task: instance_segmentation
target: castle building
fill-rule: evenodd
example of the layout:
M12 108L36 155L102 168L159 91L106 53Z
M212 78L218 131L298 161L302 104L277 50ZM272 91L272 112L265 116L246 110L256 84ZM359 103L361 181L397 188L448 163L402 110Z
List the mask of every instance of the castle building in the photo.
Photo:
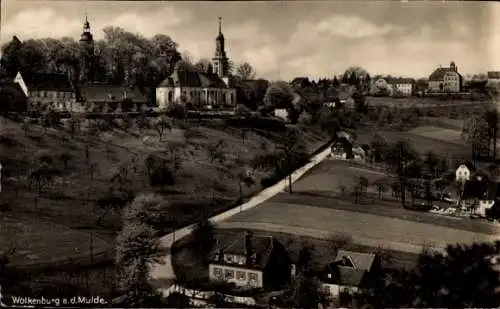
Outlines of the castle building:
M458 72L458 68L454 62L450 62L450 67L441 67L436 69L429 77L429 92L437 92L456 93L461 91L463 87L463 78Z
M212 60L212 71L203 72L197 71L178 62L173 73L159 84L156 89L156 97L158 108L165 108L173 104L189 104L192 106L204 108L213 108L233 106L236 104L236 90L231 83L231 77L229 73L229 60L226 54L225 47L225 39L222 30L222 21L219 17L219 32L215 40L215 54Z

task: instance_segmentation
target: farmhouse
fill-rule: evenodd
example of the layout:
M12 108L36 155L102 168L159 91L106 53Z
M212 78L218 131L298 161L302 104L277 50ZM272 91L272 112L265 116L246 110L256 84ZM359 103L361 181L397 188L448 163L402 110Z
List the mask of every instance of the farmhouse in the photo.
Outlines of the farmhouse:
M248 231L243 234L223 239L217 239L217 243L216 248L211 255L211 261L209 265L209 279L213 281L222 281L228 283L233 283L238 287L259 288L276 286L285 283L289 279L291 263L283 246L272 237L264 236L254 236L252 232Z
M61 110L71 109L71 106L75 103L76 95L75 87L68 74L50 73L40 73L18 72L14 79L14 83L17 83L29 100L31 104L40 104L48 106L50 105Z
M159 84L156 89L156 97L158 108L165 108L175 103L179 103L184 104L189 103L195 106L213 107L234 106L236 103L236 90L232 85L229 73L229 60L226 55L224 44L225 40L221 30L221 21L219 18L219 33L216 39L216 45L215 56L213 59L213 72L199 72L178 63L173 73Z
M463 78L458 72L458 68L454 62L450 62L450 67L441 67L435 70L429 77L429 92L437 92L456 93L462 91L463 82Z
M322 288L331 300L336 300L343 294L352 294L358 291L358 289L368 285L371 273L378 265L378 260L375 254L355 252L343 250L339 250L335 259L333 262L325 266L320 278L322 282Z

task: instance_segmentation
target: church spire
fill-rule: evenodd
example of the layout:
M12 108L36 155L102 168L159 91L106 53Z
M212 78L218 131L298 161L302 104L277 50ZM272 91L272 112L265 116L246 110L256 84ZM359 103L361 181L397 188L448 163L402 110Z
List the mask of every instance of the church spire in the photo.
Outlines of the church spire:
M221 28L222 26L222 18L220 17L218 17L219 23L219 34L222 34Z
M86 12L85 14L85 21L83 25L83 31L86 32L90 32L90 24L88 20L88 16Z

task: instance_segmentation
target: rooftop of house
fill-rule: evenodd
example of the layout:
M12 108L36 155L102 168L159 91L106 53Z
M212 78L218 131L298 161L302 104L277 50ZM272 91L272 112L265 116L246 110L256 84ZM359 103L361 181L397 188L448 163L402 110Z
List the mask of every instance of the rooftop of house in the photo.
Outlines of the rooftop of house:
M80 86L80 90L82 98L86 101L99 103L120 102L126 99L130 100L134 103L142 104L147 102L147 99L140 92L137 88L132 89L128 87L118 85L96 84L88 84Z
M343 250L338 250L335 261L325 266L323 273L322 280L324 283L331 284L335 284L349 286L361 286L366 273L370 271L375 261L376 255L371 253L362 253Z
M411 78L390 78L389 80L388 78L388 83L393 84L414 84L416 83L415 79Z
M465 199L493 200L500 199L500 183L496 182L491 182L474 180L470 180L465 182L462 198Z
M42 91L74 92L74 87L69 76L67 74L59 73L42 73L20 72L22 78L29 90Z
M218 235L216 238L216 244L214 249L211 254L211 259L213 263L224 264L222 257L225 254L231 254L243 256L247 256L245 240L246 233L242 233L238 235ZM250 238L252 246L252 253L255 257L255 264L247 264L246 266L259 269L263 269L266 266L272 251L275 241L274 237L268 236L253 235Z
M195 71L185 67L177 66L173 73L168 77L163 80L157 87L181 87L204 88L227 88L225 82L216 74L208 72L201 72Z
M500 79L500 71L488 71L487 74L488 79Z
M450 72L457 73L461 78L461 75L450 67L443 67L441 68L437 68L429 77L429 81L440 81L444 80L444 76L448 73L452 73Z

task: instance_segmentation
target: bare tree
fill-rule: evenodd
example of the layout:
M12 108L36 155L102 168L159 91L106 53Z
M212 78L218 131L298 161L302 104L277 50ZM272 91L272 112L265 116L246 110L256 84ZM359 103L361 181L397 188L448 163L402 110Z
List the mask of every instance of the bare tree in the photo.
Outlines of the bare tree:
M94 180L95 172L96 172L97 164L95 163L90 163L88 166L88 170L90 178L90 180Z
M154 127L157 132L159 136L159 140L161 141L164 134L165 133L172 130L172 125L170 121L167 117L163 116L160 116L154 123Z
M245 62L241 64L236 68L236 76L240 79L244 81L247 80L251 80L255 79L256 75L255 71L251 65L249 63Z
M225 159L225 149L227 146L226 142L223 139L219 139L217 143L208 145L207 150L209 157L211 163L214 163L214 161L218 160L220 164L224 163Z
M29 174L29 178L31 182L35 187L37 194L34 201L34 207L36 211L38 205L38 201L42 194L44 189L50 184L53 179L53 177L59 175L59 172L55 169L46 165L42 165L34 170Z

